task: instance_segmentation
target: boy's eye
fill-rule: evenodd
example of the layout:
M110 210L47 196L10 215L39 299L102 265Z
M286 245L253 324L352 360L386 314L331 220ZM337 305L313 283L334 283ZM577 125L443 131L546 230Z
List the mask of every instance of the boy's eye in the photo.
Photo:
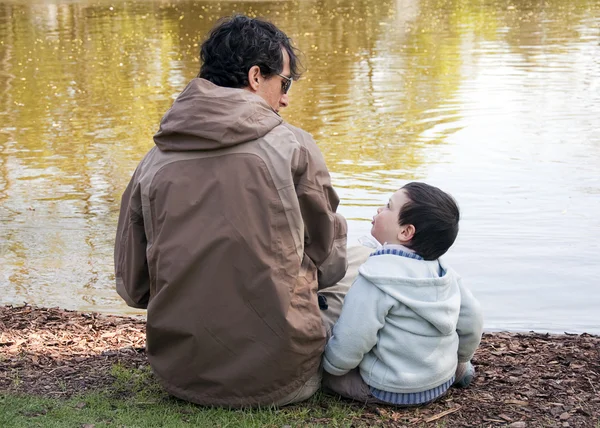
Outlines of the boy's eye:
M390 206L389 201L386 205L386 206L389 210Z

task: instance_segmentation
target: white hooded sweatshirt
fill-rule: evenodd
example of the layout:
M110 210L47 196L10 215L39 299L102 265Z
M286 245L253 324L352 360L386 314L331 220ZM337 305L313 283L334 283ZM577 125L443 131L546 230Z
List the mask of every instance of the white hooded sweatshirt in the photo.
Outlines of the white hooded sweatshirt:
M443 384L453 378L458 362L466 362L471 359L480 342L483 324L481 308L478 302L467 288L462 285L460 277L441 260L425 261L392 254L371 255L359 269L359 274L345 298L341 315L334 327L333 334L326 347L323 360L324 368L328 373L339 376L358 366L363 379L368 385L383 391L402 393L422 392Z

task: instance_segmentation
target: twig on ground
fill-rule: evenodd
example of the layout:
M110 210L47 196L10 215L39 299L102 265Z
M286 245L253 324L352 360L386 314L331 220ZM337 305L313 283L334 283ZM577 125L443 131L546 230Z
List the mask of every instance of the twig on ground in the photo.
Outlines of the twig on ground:
M586 380L588 381L594 392L595 394L599 393L596 391L596 389L593 384L589 377L585 376Z
M432 422L450 414L454 413L462 408L462 406L458 406L458 407L447 410L431 417L426 419L425 420L426 423Z

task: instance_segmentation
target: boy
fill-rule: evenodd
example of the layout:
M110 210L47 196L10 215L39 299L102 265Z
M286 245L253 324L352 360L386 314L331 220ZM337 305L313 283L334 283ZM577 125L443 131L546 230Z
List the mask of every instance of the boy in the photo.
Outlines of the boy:
M379 208L373 220L371 234L381 245L359 269L359 274L345 298L341 315L333 329L333 334L326 347L323 361L324 373L323 386L343 396L366 403L392 404L401 406L426 404L443 395L451 385L467 387L475 373L470 361L480 342L483 322L479 303L462 284L460 277L439 258L454 244L458 232L459 210L454 198L437 188L423 183L411 182L394 193L385 207Z

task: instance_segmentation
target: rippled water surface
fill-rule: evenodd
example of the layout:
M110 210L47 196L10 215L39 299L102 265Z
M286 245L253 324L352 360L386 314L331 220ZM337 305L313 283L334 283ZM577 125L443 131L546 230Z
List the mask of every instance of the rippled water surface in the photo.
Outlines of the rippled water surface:
M368 0L176 2L160 1L0 1L0 304L28 303L116 313L136 313L125 306L113 290L114 279L112 254L119 200L135 166L151 145L159 120L188 81L198 73L198 44L220 16L238 12L266 17L286 31L305 54L306 74L292 89L290 106L282 113L288 121L312 133L324 153L342 201L341 212L349 218L351 243L370 231L370 217L392 192L409 180L424 180L450 191L459 201L463 214L459 238L447 257L484 305L487 329L600 332L598 280L600 273L600 0L493 1L489 0Z

